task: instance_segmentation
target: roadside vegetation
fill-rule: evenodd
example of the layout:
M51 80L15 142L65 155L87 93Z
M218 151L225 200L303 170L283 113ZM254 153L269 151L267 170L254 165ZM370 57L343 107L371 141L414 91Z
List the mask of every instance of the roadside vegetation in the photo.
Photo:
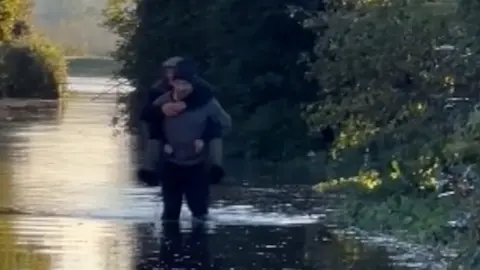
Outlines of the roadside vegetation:
M0 97L23 98L59 99L65 92L66 88L67 67L62 50L48 40L32 30L30 19L32 9L31 2L23 0L0 0L0 7L2 14L0 22Z
M397 0L328 2L324 1L206 1L190 5L174 2L163 4L153 1L110 0L105 13L105 25L121 38L113 57L123 65L118 75L127 79L138 89L121 100L127 104L126 114L134 132L138 109L145 103L146 91L158 77L161 60L173 55L187 55L200 60L200 68L207 79L217 86L217 96L233 116L236 124L236 132L228 139L230 156L243 156L278 163L311 155L325 155L329 157L310 165L325 168L316 189L320 192L345 194L343 222L372 231L384 231L420 242L460 248L458 262L466 269L475 269L480 217L478 182L480 118L478 89L480 46L478 18L480 14L480 6L474 0L448 1L408 1Z

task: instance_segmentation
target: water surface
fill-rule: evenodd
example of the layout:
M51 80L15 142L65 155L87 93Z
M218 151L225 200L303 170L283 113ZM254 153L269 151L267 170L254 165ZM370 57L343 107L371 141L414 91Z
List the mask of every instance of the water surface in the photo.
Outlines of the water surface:
M390 254L383 249L362 245L351 239L336 239L325 225L320 223L332 204L330 199L316 197L308 185L299 185L296 178L282 183L269 188L256 178L235 175L243 181L215 188L213 194L212 220L205 225L193 224L187 210L183 211L180 225L159 223L161 207L159 200L160 190L141 187L135 183L131 138L125 135L116 136L110 122L116 111L115 94L97 95L109 87L102 78L69 78L74 90L85 90L83 94L73 96L62 107L35 112L31 115L0 121L0 237L0 270L25 269L88 270L180 269L404 269L394 265Z

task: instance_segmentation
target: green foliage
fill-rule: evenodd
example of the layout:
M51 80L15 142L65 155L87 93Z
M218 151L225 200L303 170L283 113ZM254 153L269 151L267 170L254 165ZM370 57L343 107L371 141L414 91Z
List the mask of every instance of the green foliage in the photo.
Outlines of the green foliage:
M480 255L478 252L478 244L480 240L480 184L478 176L479 175L480 155L479 149L480 137L480 111L477 104L474 109L468 114L467 119L459 124L445 147L446 154L449 158L449 163L453 165L463 165L467 168L456 176L454 190L456 191L458 199L467 210L468 208L469 217L466 221L466 228L465 232L462 236L462 245L460 250L460 254L453 263L452 269L477 269L480 265ZM475 189L472 194L465 192L464 183L469 177L472 181Z
M436 244L444 244L458 238L454 229L448 228L446 225L461 209L456 209L453 201L438 201L435 197L425 198L421 198L409 196L396 195L389 198L382 202L375 200L369 200L353 196L346 199L343 206L346 212L343 216L344 220L349 225L368 230L393 234L421 243Z
M469 114L466 121L464 125L458 125L454 132L445 146L445 152L451 159L453 161L475 165L479 165L480 159L480 108L475 107Z
M423 241L462 244L462 254L457 261L467 269L477 269L479 232L480 224L478 180L480 125L480 113L478 108L478 61L480 46L478 35L480 29L477 20L480 9L476 1L466 0L449 9L432 9L425 1L400 1L376 2L370 1L343 6L337 5L335 11L328 11L311 20L310 27L325 29L323 38L319 39L315 51L318 60L313 64L312 76L316 77L324 88L322 95L326 98L309 107L310 124L315 127L336 126L339 136L332 153L333 163L348 162L354 152L367 152L368 159L360 168L360 173L373 169L379 173L375 189L364 188L369 179L361 176L341 181L330 181L317 186L322 192L335 191L349 191L344 207L347 211L344 216L352 224L366 229L381 230L391 233L406 231L407 236ZM445 168L452 170L463 168L461 172L453 175L450 181L455 195L447 198L438 198L435 189L439 187L440 171ZM462 233L455 232L445 225L464 211L471 215ZM476 188L473 193L465 192L464 183L472 177ZM468 99L461 103L451 98Z
M138 89L137 107L145 103L145 92L159 76L160 62L173 55L182 55L192 57L200 62L200 66L208 80L216 86L218 97L234 118L236 131L228 141L232 143L235 153L265 158L278 159L304 155L312 145L312 140L303 115L303 108L316 97L316 84L305 80L306 65L299 62L302 55L308 59L315 37L311 31L304 29L299 18L302 12L288 9L288 5L296 5L295 1L240 1L236 0L191 2L187 4L173 1L157 1L147 0L137 1L136 10L132 10L132 1L111 0L108 8L105 12L107 19L105 24L122 37L114 57L123 63L123 68L120 74L130 80Z
M107 7L103 11L103 16L106 18L104 22L105 27L109 28L112 32L118 35L122 38L121 42L128 42L127 38L130 38L133 34L135 30L136 24L135 6L136 0L107 0Z
M135 76L133 74L133 66L136 59L134 44L135 44L134 35L136 31L138 22L136 10L136 5L137 1L133 0L108 0L107 7L102 11L105 19L103 23L104 26L114 33L119 36L116 50L111 54L115 59L121 62L123 66L118 75L126 78L133 82L133 84L137 84Z
M375 171L361 171L358 176L354 177L344 178L342 177L336 180L332 180L325 182L320 183L314 186L315 190L322 193L329 192L341 191L342 193L346 193L365 194L370 193L375 191L379 184L381 184L381 179L379 179L379 174Z
M4 94L9 97L22 98L42 98L55 99L61 97L66 87L66 83L67 74L66 63L61 50L42 37L38 36L29 36L7 43L2 44L0 50L3 61L0 64L0 73L3 79L0 88Z
M61 50L44 38L31 33L29 22L33 6L33 2L29 0L0 0L0 92L1 96L25 98L48 98L52 99L60 97L65 87L66 77L66 64Z
M0 41L6 41L12 39L12 31L15 24L20 17L20 9L23 5L22 4L22 0L0 0Z
M478 110L469 115L470 106L459 106L451 98L463 98L473 105L479 102L478 89L480 46L478 18L480 7L475 0L463 0L446 6L430 1L332 1L323 7L313 2L308 7L297 1L206 1L185 4L172 1L135 0L111 0L106 13L106 25L122 37L114 56L124 65L119 75L127 78L138 90L126 99L132 116L144 104L147 90L159 75L159 65L165 58L175 55L185 55L200 60L205 76L218 87L216 94L234 117L237 130L229 140L236 146L236 152L253 156L274 159L289 158L306 153L306 149L316 150L314 137L325 128L334 127L337 135L328 165L339 174L340 165L350 167L348 173L334 178L340 179L315 186L321 192L338 191L347 192L349 200L345 200L346 216L366 228L375 228L382 223L385 230L407 229L420 235L420 240L439 240L449 219L460 210L480 209L478 194L469 199L459 198L440 200L435 197L441 170L459 165L478 165L479 139ZM469 229L474 233L480 227L477 213ZM306 79L305 73L319 85Z
M469 33L473 32L456 12L440 12L426 7L426 1L393 1L387 3L369 1L345 6L339 6L333 11L326 12L311 20L310 24L313 29L324 28L324 37L318 40L315 50L317 59L312 68L312 73L324 88L322 94L325 98L309 107L310 124L314 127L337 126L340 135L335 144L334 158L350 153L350 149L369 149L372 160L369 165L380 171L382 180L389 177L391 164L394 160L402 173L400 177L408 186L423 186L430 183L440 164L446 162L444 147L455 127L455 114L445 108L451 97L462 97L477 100L476 80L478 55L467 53L480 47ZM445 49L445 44L450 45L453 49Z

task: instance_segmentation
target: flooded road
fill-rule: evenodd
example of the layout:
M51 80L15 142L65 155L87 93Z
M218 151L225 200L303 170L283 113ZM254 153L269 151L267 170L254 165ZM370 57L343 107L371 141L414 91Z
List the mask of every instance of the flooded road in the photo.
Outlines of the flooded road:
M35 112L30 116L0 122L0 270L26 269L51 270L77 270L190 269L402 269L407 269L394 264L385 249L364 246L351 239L338 239L329 233L327 228L319 222L327 211L327 203L313 194L309 185L295 185L295 179L270 189L251 178L250 185L232 184L214 188L213 195L212 221L204 225L192 224L188 212L183 210L180 224L160 224L161 207L159 197L160 189L140 188L134 181L134 161L129 136L114 136L114 130L110 124L115 111L115 95L97 97L94 93L104 88L95 85L72 85L78 89L85 88L87 93L72 96L61 108ZM73 80L89 83L87 78Z

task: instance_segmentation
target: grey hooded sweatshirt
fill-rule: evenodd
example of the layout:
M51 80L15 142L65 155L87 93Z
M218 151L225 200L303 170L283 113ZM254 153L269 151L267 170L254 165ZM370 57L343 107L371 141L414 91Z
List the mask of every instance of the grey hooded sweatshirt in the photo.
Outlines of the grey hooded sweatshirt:
M178 115L171 117L165 117L163 121L163 130L166 142L172 146L173 150L173 154L168 154L164 153L164 157L166 161L181 165L192 165L207 161L208 155L208 146L206 145L200 153L196 153L194 143L196 139L201 139L207 125L207 120L209 119L215 122L221 127L223 136L231 130L232 124L230 115L226 112L214 97L203 105L191 110L186 110ZM166 93L157 99L155 103L159 107L166 103L173 101L171 93Z

